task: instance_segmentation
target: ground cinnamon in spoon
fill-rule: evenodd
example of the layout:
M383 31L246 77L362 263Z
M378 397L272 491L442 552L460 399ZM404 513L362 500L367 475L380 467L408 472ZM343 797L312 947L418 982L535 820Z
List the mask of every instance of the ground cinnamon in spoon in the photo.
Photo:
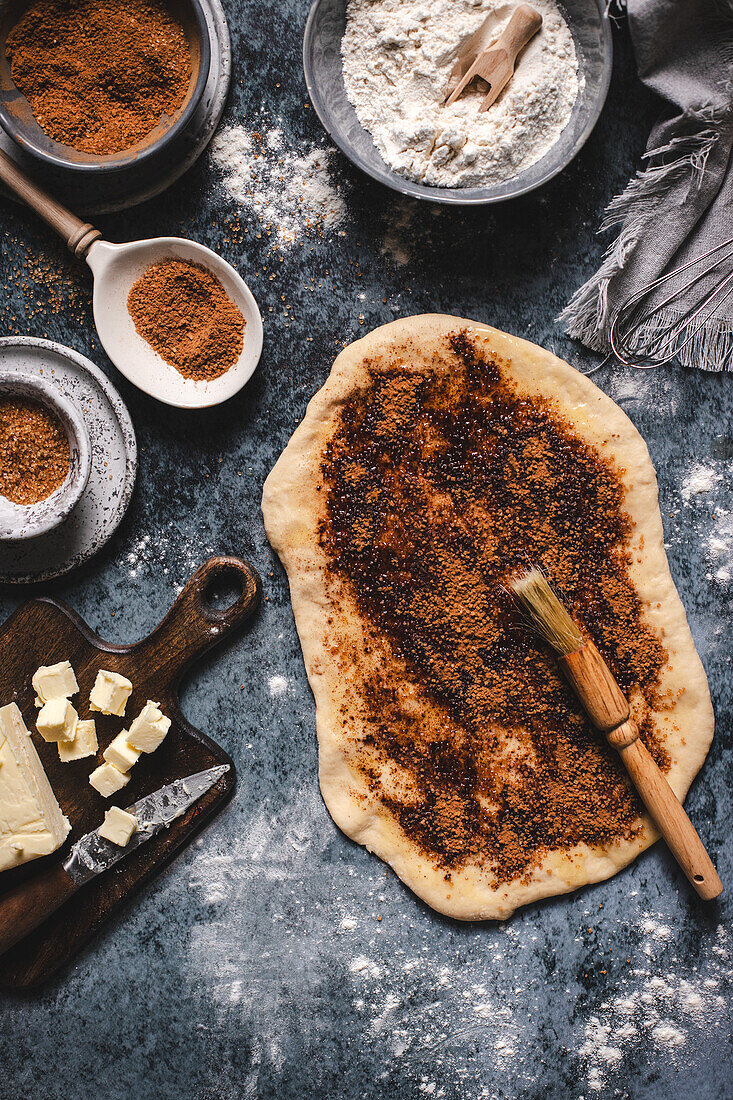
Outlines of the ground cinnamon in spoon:
M192 75L192 58L183 28L158 0L36 0L9 33L6 45L12 79L29 103L38 124L53 140L90 154L107 155L117 153L139 143L165 119L172 119L183 105Z
M154 264L133 284L128 297L128 309L138 332L164 360L186 377L195 380L210 380L226 372L238 359L242 351L245 320L240 310L230 299L218 279L205 267L191 262L169 258Z
M66 434L59 420L43 406L35 402L16 398L1 398L0 403L0 494L15 503L25 505L44 500L63 484L70 466L70 449Z

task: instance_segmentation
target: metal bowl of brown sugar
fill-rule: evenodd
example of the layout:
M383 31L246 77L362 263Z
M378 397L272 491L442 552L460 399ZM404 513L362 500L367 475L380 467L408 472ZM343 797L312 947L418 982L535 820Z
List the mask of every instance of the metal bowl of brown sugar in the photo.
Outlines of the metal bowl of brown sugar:
M0 124L21 156L42 170L45 184L58 182L63 191L76 185L87 191L94 183L105 197L120 195L161 171L161 167L185 156L191 141L187 130L205 95L211 62L211 47L203 0L78 0L72 6L55 0L10 0L0 4Z
M89 435L81 410L48 380L13 370L0 372L0 541L31 539L50 531L70 515L84 493L90 476L92 449Z

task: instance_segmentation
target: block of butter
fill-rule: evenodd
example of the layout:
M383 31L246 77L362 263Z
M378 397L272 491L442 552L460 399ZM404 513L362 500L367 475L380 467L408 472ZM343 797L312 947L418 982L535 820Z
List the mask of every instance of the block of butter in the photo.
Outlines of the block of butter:
M124 716L126 704L132 690L132 684L130 680L118 673L100 669L90 696L90 706L92 710L108 715Z
M54 852L63 843L70 830L69 822L62 812L56 799L18 707L14 703L0 708L0 871Z
M141 754L139 750L129 745L127 741L129 731L123 730L113 740L103 752L103 758L121 772L127 773L136 762Z
M127 739L128 745L137 750L147 753L155 751L164 739L171 725L171 720L160 711L158 703L148 700L139 715L131 724Z
M78 719L77 711L65 697L48 700L40 710L36 722L36 728L43 738L48 742L74 741Z
M73 741L59 741L57 746L60 760L65 763L82 759L95 754L98 750L98 744L95 721L91 719L77 721L75 736Z
M98 830L98 835L123 848L127 845L132 835L137 830L137 821L135 816L116 806L112 806L106 811L103 823Z
M89 777L89 783L105 798L109 797L127 784L130 776L121 772L108 761L93 770Z
M78 692L79 688L74 671L68 659L50 666L40 666L32 677L32 685L36 693L36 703L39 707L53 699L67 698Z

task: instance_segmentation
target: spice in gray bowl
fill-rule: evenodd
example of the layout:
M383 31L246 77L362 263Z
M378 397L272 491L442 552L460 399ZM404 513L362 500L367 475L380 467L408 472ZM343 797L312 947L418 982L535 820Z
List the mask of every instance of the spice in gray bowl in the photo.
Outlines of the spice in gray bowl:
M0 493L0 540L11 541L30 539L50 531L57 526L72 512L84 493L91 469L91 442L82 414L75 404L47 380L15 371L2 371L0 375L0 406L11 419L13 413L23 426L23 439L14 440L8 430L0 442L0 471L4 478L9 473L14 474L17 489L16 500ZM68 464L63 481L42 499L32 499L36 491L43 492L44 477L52 484L52 471L45 471L41 460L38 470L38 486L23 483L23 470L19 470L14 446L27 448L29 435L39 420L51 434L56 426L61 430L57 434L68 442L68 460L64 455L60 462ZM4 464L15 464L13 470L4 469Z
M59 174L79 182L98 177L117 189L135 180L154 165L165 163L184 140L189 126L204 96L211 64L211 50L206 15L201 0L162 0L159 6L180 27L190 55L191 71L188 87L180 107L169 117L163 113L157 123L133 144L109 153L88 152L82 146L84 137L83 126L79 124L79 143L75 146L56 140L39 124L29 101L14 81L8 47L8 38L37 0L10 0L0 8L0 124L17 149L44 170L44 179L54 181ZM71 67L73 71L83 62L78 58L63 58L57 61L60 73ZM129 71L130 95L135 96L133 58L122 57ZM116 74L112 72L99 78L114 87ZM140 48L140 67L145 66L145 49ZM36 83L43 84L43 69L36 76ZM110 28L110 44L114 31ZM118 101L124 105L124 96Z

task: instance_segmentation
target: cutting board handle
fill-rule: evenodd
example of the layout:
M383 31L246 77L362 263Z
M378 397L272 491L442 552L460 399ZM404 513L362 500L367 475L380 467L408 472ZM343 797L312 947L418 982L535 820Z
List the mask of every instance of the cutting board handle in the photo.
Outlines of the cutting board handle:
M134 648L138 656L144 659L149 678L157 679L162 685L175 687L182 674L191 662L248 619L259 604L261 592L261 582L256 570L244 560L238 557L221 555L210 558L196 572L186 584L165 618L155 630ZM211 589L218 581L239 583L242 591L231 604L222 608L215 607L210 598Z

